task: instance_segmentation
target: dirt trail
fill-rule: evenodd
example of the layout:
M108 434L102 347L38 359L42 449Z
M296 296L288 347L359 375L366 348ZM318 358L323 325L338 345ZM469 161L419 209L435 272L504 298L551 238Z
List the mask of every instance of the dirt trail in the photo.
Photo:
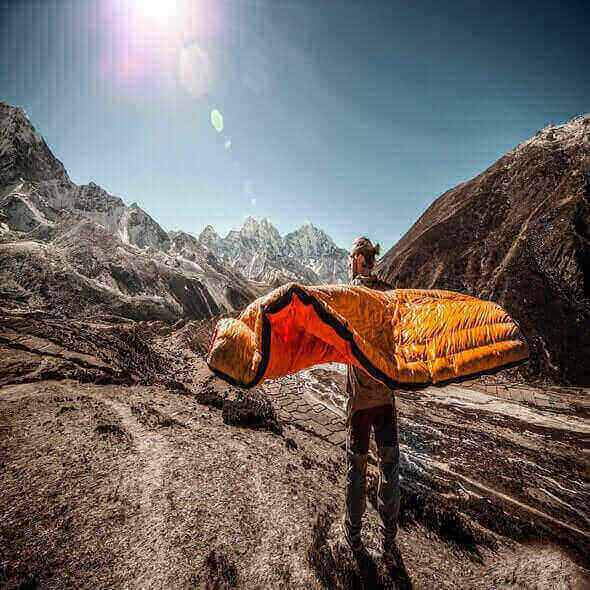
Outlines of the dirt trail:
M111 409L120 420L121 430L129 436L133 451L131 460L124 470L117 486L116 496L119 502L134 508L141 525L133 528L134 538L128 542L129 550L128 559L129 569L139 572L128 588L144 589L165 587L168 571L168 555L170 547L168 543L166 515L167 509L165 477L165 470L175 456L165 437L155 431L145 427L134 415L133 406L114 399L105 392L99 392L84 390L84 398L93 399ZM5 388L1 400L16 403L26 403L29 398L47 398L47 392L43 391L32 392L23 397L20 386Z
M162 436L143 427L133 415L129 406L104 396L95 395L91 396L105 403L115 411L130 434L136 451L139 455L138 460L143 464L138 470L128 471L122 484L124 493L128 494L127 501L132 502L139 501L142 523L138 531L140 537L131 544L132 550L130 560L135 567L139 564L140 575L136 578L134 587L138 589L163 588L166 579L168 546L166 533L164 471L171 459L169 445Z

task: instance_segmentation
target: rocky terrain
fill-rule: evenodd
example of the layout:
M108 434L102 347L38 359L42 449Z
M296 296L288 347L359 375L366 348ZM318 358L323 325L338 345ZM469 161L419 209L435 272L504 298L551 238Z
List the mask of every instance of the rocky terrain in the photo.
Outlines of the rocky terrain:
M340 365L324 366L265 383L252 391L241 391L214 377L203 361L215 322L282 280L337 282L344 256L325 234L310 224L282 238L267 220L249 220L222 239L209 227L197 238L183 232L166 232L135 204L129 207L94 184L75 186L22 111L0 102L0 586L4 588L284 588L590 588L590 407L589 388L538 384L534 386L490 379L396 393L401 445L402 505L395 563L382 560L375 500L377 475L375 455L371 457L364 535L368 553L356 559L339 540L345 473L344 376ZM503 302L520 321L536 353L528 373L583 383L587 318L587 257L588 189L585 164L586 119L579 119L545 136L545 131L473 181L442 196L380 264L382 276L410 287L412 272L423 272L420 285L465 290ZM547 327L539 321L540 307L524 307L519 300L543 304ZM450 249L475 235L463 252ZM481 208L472 201L481 188ZM476 264L487 274L477 277Z
M241 307L262 292L259 288L223 265L211 254L203 250L203 258L188 258L158 252L152 253L123 242L96 222L64 213L60 219L53 223L49 232L39 229L24 233L9 231L0 236L0 302L7 306L30 309L51 310L67 317L111 316L135 319L156 319L173 322L183 318L198 319Z
M347 251L336 246L333 241L326 233L309 222L297 230L282 237L274 226L265 218L258 220L248 216L240 229L232 230L223 238L216 233L212 226L207 226L200 234L199 241L217 255L234 269L250 279L276 286L292 281L301 282L305 284L332 284L348 282L347 269Z
M212 376L203 360L215 320L182 322L175 326L156 321L127 322L68 320L39 312L1 312L0 318L0 463L4 491L0 497L0 583L3 588L501 588L590 588L589 450L590 432L588 391L568 389L489 389L479 382L396 394L401 444L402 506L395 564L381 560L378 520L375 509L376 467L374 456L369 467L369 500L363 533L369 553L355 560L339 539L345 477L343 375L337 366L328 366L268 382L253 391L243 392Z
M62 164L54 156L22 110L0 102L0 303L11 307L55 311L69 317L105 315L135 319L157 319L174 322L181 318L198 319L239 308L269 288L253 283L221 262L217 257L189 236L182 234L170 236L146 213L134 203L128 206L93 183L79 187L71 182Z
M520 377L590 386L590 115L578 117L564 124L549 126L517 147L475 178L446 192L433 203L394 247L382 257L377 270L380 277L400 287L441 288L464 292L498 302L519 322L531 348L531 360Z
M0 303L13 307L56 311L70 317L105 315L134 319L156 319L173 322L183 318L198 319L241 308L257 296L286 281L297 280L305 283L338 282L346 278L346 251L337 248L325 233L309 224L282 238L267 220L247 219L243 227L220 239L209 226L198 239L182 231L167 232L134 202L129 206L94 183L79 186L71 182L62 163L55 158L22 110L0 101Z

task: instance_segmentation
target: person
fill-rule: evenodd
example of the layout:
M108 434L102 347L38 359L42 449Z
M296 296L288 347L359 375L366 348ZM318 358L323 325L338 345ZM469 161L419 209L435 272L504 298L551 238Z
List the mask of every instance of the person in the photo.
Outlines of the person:
M394 551L400 501L399 484L399 444L395 400L392 390L354 365L347 365L346 390L348 395L346 452L347 456L346 509L342 524L346 543L354 553L364 550L361 534L362 520L366 505L366 475L371 428L373 430L379 458L379 482L377 496L377 508L382 521L383 555L389 555ZM379 245L374 246L367 237L361 236L353 242L348 264L350 284L359 285L378 290L386 290L394 288L373 275L375 259L379 252Z

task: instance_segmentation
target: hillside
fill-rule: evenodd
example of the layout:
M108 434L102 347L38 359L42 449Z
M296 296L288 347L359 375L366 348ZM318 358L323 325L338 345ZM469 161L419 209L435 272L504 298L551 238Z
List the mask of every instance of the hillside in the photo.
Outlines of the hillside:
M520 374L529 379L543 379L586 386L590 385L590 116L581 116L565 124L547 127L500 159L477 177L446 192L433 203L394 247L383 256L378 265L378 275L399 287L438 288L460 291L499 303L519 322L531 348L531 360Z

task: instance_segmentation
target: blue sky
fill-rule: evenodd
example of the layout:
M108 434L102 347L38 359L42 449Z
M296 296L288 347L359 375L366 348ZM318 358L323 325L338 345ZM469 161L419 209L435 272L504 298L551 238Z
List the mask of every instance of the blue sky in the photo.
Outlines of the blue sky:
M340 246L348 248L355 236L365 233L389 249L439 194L481 172L507 151L549 123L557 123L590 110L590 13L582 2L368 2L285 0L96 0L23 0L0 3L0 98L23 107L77 184L92 180L128 203L136 201L166 229L181 229L196 234L209 223L222 234L242 223L245 216L268 217L284 235L309 220L326 230Z

